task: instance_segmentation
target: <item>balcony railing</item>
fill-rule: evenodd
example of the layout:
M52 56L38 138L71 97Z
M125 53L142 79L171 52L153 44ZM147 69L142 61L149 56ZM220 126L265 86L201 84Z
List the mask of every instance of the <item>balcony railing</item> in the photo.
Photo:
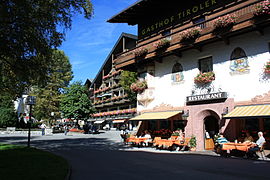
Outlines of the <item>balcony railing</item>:
M120 54L116 56L115 63L117 68L119 68L126 65L127 64L131 64L135 62L135 56L134 51L139 48L147 48L149 52L145 55L144 59L150 58L156 56L156 50L154 46L153 48L153 43L154 43L161 40L165 38L170 38L171 40L170 45L165 52L174 51L172 50L190 48L188 47L179 43L180 39L180 34L184 31L191 28L198 26L202 28L202 33L201 31L200 36L194 43L194 44L198 43L203 42L212 38L219 38L212 34L213 28L213 24L216 18L229 14L233 15L237 17L236 21L232 30L232 32L251 26L251 22L249 21L253 18L253 14L255 7L262 1L256 1L243 6L234 10L228 11L226 13L220 14L214 17L203 22L188 26L189 27L183 28L179 27L179 30L174 32L169 35L150 41L147 40L147 43L141 44L135 48L131 49L128 51ZM241 27L237 25L242 24Z
M122 104L127 102L131 102L130 101L127 97L127 95L122 95L124 96L119 96L108 98L109 99L95 101L93 104L97 107L109 106L111 105L118 104Z
M115 116L123 114L132 114L136 113L137 109L136 108L132 108L130 109L126 109L118 110L103 112L92 114L92 117L102 117L111 116Z

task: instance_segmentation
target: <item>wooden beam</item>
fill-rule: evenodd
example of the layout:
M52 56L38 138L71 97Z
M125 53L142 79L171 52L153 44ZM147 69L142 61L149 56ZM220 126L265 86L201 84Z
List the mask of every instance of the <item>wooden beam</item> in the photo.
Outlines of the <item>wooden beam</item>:
M182 52L179 50L175 50L171 52L173 53L172 54L180 58L182 57Z
M217 35L218 38L224 41L225 44L228 45L230 44L229 37L221 35Z
M125 39L125 37L123 37L123 51L121 52L125 52L126 47L125 46L125 42L126 44Z
M156 56L155 60L159 63L162 63L163 62L163 58L159 56Z

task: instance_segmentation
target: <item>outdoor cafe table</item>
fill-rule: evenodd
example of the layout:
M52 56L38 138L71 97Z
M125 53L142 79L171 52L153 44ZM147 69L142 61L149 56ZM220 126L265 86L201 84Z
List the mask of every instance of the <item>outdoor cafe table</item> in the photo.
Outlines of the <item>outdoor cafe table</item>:
M143 142L148 139L150 138L140 138L132 137L134 138L129 138L125 141L128 143L129 142L137 144L139 144Z
M171 139L160 139L162 140L158 140L156 143L156 145L161 146L167 147L171 147L173 144L181 146L186 146L188 145L188 141L185 140L184 142L182 141L181 143L181 140Z
M176 142L181 140L171 139L159 139L161 140L157 140L156 145L159 146L169 147L173 145L175 142Z
M252 143L236 143L230 142L228 143L223 143L222 146L222 150L230 150L237 149L235 150L243 151L247 152L250 147L251 147Z

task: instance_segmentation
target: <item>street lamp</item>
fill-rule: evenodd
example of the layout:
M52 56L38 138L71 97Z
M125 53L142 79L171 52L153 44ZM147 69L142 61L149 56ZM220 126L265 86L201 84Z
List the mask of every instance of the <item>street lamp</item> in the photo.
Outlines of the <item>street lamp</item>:
M187 119L189 116L189 110L186 111L185 110L182 116L182 120L187 120Z
M30 141L31 129L31 125L32 119L31 121L32 111L32 104L33 106L36 102L36 96L27 96L26 101L26 105L29 105L30 107L29 117L28 124L28 129L29 127L28 132L28 149L30 146Z

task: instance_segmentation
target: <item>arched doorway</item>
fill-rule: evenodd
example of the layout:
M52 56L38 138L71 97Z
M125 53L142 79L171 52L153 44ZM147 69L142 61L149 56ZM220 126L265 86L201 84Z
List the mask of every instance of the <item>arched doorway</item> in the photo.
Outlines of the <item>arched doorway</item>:
M219 133L219 119L218 119L214 116L211 115L206 117L205 116L204 121L205 143L205 149L208 150L212 150L214 147L214 135Z
M210 137L213 138L215 134L219 133L219 121L216 117L212 116L208 116L204 118L204 121L205 131L208 132Z

